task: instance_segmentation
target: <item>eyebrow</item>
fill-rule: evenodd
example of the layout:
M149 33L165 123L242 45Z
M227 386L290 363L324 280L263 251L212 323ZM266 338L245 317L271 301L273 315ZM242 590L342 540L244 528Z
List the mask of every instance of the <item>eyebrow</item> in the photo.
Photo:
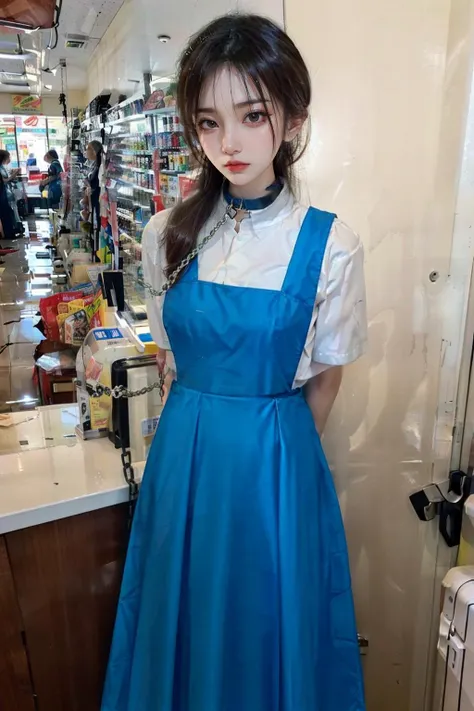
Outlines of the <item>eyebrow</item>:
M235 104L234 107L236 109L244 108L251 105L256 104L266 104L270 103L270 99L263 99L257 98L255 99L249 99L245 101ZM198 107L198 113L216 113L218 109L207 107Z

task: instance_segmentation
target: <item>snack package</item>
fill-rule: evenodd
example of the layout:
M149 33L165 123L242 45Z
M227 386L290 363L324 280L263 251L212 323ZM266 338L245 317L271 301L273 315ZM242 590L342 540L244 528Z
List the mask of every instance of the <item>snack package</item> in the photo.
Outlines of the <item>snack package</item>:
M57 294L40 300L40 312L43 320L45 337L51 341L58 341L76 346L80 345L91 328L103 325L101 321L102 305L103 298L100 289L95 293L87 293L81 289Z

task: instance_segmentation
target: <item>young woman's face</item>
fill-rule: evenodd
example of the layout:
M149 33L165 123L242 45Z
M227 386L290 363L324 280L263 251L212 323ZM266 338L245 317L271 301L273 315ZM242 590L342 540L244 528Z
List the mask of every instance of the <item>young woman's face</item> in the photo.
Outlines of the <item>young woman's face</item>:
M49 164L53 161L52 160L51 158L47 153L44 157L44 161Z
M91 161L96 159L96 154L92 145L90 143L87 147L86 155L87 155L88 160L92 160Z
M264 91L265 104L259 100L257 90L249 79L248 89L236 69L224 67L206 81L201 92L198 113L196 117L197 131L202 149L209 160L237 190L235 194L246 197L263 193L274 180L273 161L285 136L282 110L272 102L268 94Z

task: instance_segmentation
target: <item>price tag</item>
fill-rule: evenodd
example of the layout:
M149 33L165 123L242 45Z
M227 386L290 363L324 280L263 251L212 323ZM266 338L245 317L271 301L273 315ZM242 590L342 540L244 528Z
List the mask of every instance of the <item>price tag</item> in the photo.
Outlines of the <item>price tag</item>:
M143 419L141 423L142 437L146 437L150 436L154 434L157 428L160 417L158 416L154 417Z

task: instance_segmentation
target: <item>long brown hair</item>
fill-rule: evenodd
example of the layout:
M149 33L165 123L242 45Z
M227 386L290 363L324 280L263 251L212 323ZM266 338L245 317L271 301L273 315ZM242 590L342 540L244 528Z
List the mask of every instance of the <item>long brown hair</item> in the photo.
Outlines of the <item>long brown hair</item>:
M224 66L236 68L247 87L250 79L263 102L265 90L272 100L282 108L285 123L290 119L307 118L311 95L311 86L308 70L300 53L293 42L284 31L269 19L255 15L243 14L229 14L215 20L193 37L181 57L178 66L177 103L186 141L200 168L196 191L187 200L173 207L163 235L169 276L196 245L199 233L214 209L223 184L223 176L206 157L201 148L196 125L198 104L204 82ZM281 178L292 188L292 166L303 155L308 139L299 134L293 141L282 143L274 160L274 170L277 178Z

